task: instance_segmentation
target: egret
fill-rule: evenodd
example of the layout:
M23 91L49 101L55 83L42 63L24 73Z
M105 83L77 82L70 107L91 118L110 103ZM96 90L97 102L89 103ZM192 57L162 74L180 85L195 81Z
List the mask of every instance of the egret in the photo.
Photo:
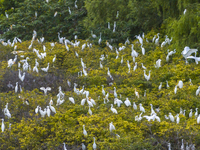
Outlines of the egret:
M170 112L169 114L169 118L171 122L174 122L174 118L172 114Z
M136 106L135 102L133 102L133 106L134 110L137 110L137 104Z
M158 88L158 90L161 90L162 88L162 82L160 82L160 84Z
M189 118L191 118L193 114L192 111L192 109L190 109Z
M83 125L83 132L84 136L87 136L87 131L85 129L85 125Z
M197 124L199 124L200 122L200 113L197 118Z
M184 150L184 146L183 139L182 140L181 150Z
M98 41L99 46L101 43L101 34L100 32L100 37Z
M16 82L15 91L16 94L18 91L18 82Z
M146 70L146 68L143 64L142 62L141 65L142 63L142 68Z
M177 91L177 85L175 85L174 92L176 95Z
M150 77L150 74L151 70L149 71L149 75L147 77L146 72L146 70L144 70L144 76L147 81L149 81Z
M69 11L70 16L71 14L71 12L70 7L68 7Z
M150 104L151 108L151 116L154 114L156 114L154 110L153 111L153 106L154 105Z
M134 72L137 68L137 62L136 62L134 67L133 70Z
M47 108L47 116L50 117L50 109L48 105Z
M93 35L93 31L91 31L91 36L94 38L98 37L94 34Z
M82 150L86 150L86 145L85 147L84 143L82 143Z
M136 87L135 90L135 95L138 99L139 98L139 94L136 90Z
M117 11L116 19L117 18L118 20L119 15L119 11Z
M81 100L81 105L83 106L85 104L86 100L86 98L85 98Z
M181 53L186 60L187 58L187 57L191 55L193 53L195 53L199 50L195 49L190 49L187 45Z
M19 68L18 71L19 69L19 74L18 74L20 81L21 79L22 83L25 77L25 71L21 77L21 72Z
M39 107L38 105L35 109L35 113L37 114L39 109Z
M54 57L52 61L54 63L56 59L56 55L54 55Z
M91 116L92 114L92 112L89 105L89 109L88 112Z
M109 123L109 129L111 133L113 129L114 131L115 129L115 125L114 127L113 122Z
M169 88L168 81L166 81L166 87Z
M67 150L66 145L67 144L63 143L64 145L63 149L64 147L64 150Z
M4 120L4 119L1 119L2 121L1 129L3 133L5 129Z
M122 55L121 64L123 63L123 57Z
M46 68L41 68L42 71L47 72L48 72L49 66L49 62Z
M52 104L50 102L49 106L50 110L55 113L56 113L56 111L54 107L50 105Z
M124 102L127 107L132 105L131 104L131 103L127 97L125 101L126 102Z
M196 96L199 95L200 91L200 85L196 91Z
M102 84L102 93L104 97L105 95L104 84L103 86Z
M197 109L196 107L195 118L197 118L198 114L198 107Z
M117 94L115 86L114 89L114 97L117 98Z
M130 73L131 65L130 67L129 60L127 60L127 65L129 70L128 73Z
M144 46L143 48L141 44L142 54L145 55L145 51Z
M40 87L40 90L43 90L45 97L47 95L47 91L51 91L51 88L49 87L44 88L46 87Z
M114 99L114 104L118 104L117 105L119 108L123 102L117 98Z
M157 34L158 38L156 39L155 40L155 44L158 45L159 43L159 35L160 33Z
M141 110L144 114L145 112L145 110L141 103L139 104L140 108L140 112Z
M157 68L161 67L161 59L159 59L156 61L155 68Z
M95 137L93 137L94 141L93 145L93 149L96 150L97 147L95 141Z
M178 83L179 88L183 88L183 81L180 80Z
M69 97L69 99L74 105L75 103L74 98L73 97Z
M176 123L179 124L180 120L179 115L178 113L176 116Z
M111 104L111 110L113 113L118 114L116 109L114 107L113 109L113 104Z
M110 22L108 22L108 29L110 29Z

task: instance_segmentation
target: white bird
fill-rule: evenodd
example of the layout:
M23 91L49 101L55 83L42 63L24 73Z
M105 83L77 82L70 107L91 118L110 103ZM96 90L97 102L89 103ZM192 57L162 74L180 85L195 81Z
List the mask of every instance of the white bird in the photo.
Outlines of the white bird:
M143 48L141 44L142 54L145 55L145 51L144 46Z
M82 46L82 51L85 49L86 45L86 44L85 42Z
M144 70L144 76L147 81L149 81L150 77L150 74L151 70L149 71L149 75L147 77L146 72L146 70Z
M102 84L102 93L104 97L105 95L104 84L103 86Z
M3 133L5 129L4 120L5 119L0 119L2 120L1 129Z
M114 89L114 97L117 98L117 94L115 86Z
M35 113L37 114L39 109L39 107L38 105L35 109Z
M155 40L155 44L158 45L159 43L159 35L160 33L157 34L158 38L156 39Z
M123 57L122 55L121 64L123 63Z
M51 88L49 87L44 88L46 87L40 87L40 90L43 90L45 97L47 95L47 91L51 91Z
M21 72L19 68L18 71L19 69L19 74L18 74L20 81L21 79L22 83L25 77L25 71L21 77Z
M75 101L73 97L69 97L69 99L74 105L75 103Z
M190 49L187 45L181 53L185 59L193 53L197 52L199 50L195 49Z
M179 88L183 88L183 81L180 80L178 83Z
M114 131L115 129L115 125L114 127L113 122L109 123L109 129L111 133L113 129Z
M200 113L197 118L197 124L199 124L200 122Z
M70 16L71 14L71 12L70 7L68 7L69 11Z
M95 137L93 137L94 141L93 145L93 149L96 150L97 147L95 141Z
M176 123L179 124L180 120L179 115L178 113L176 116Z
M52 61L54 63L56 59L56 55L54 55L54 57Z
M124 102L127 107L132 105L131 104L131 103L127 97L125 101L126 102Z
M113 104L111 104L111 111L116 114L118 114L117 110L114 108L113 109Z
M94 38L98 37L94 34L93 35L93 31L91 31L91 36Z
M146 70L146 68L143 64L142 62L141 65L142 63L142 68Z
M136 106L135 102L133 102L133 106L134 110L137 110L137 104Z
M91 116L92 114L92 112L89 105L89 109L88 112Z
M129 60L127 60L127 65L129 70L128 73L130 73L131 65L130 67Z
M48 105L47 108L47 116L50 117L50 109Z
M171 143L168 143L168 150L171 150Z
M182 142L181 149L179 150L184 150L184 145L183 140L182 138Z
M123 102L117 98L114 99L114 104L118 104L117 105L119 108Z
M45 117L45 116L47 112L45 107L44 112L41 108L40 106L39 109L39 110L41 117Z
M110 29L110 22L108 22L108 29Z
M133 70L134 72L137 68L137 62L136 62L134 67Z
M51 111L55 113L56 113L56 111L54 107L50 105L52 104L50 102L49 106Z
M138 99L139 98L139 94L136 90L136 87L135 90L135 95Z
M145 113L145 110L141 103L139 104L140 110L141 111L144 113Z
M162 82L161 82L158 88L158 90L161 90L162 88Z
M103 66L100 60L100 68L103 69Z
M48 72L49 66L49 62L46 68L41 68L42 71L47 72Z
M161 59L159 59L156 61L155 68L157 68L161 67Z
M54 17L58 16L57 15L57 10L54 14Z
M101 43L101 34L100 32L100 37L98 41L99 46Z
M16 94L18 91L18 82L16 82L15 91Z
M174 122L174 118L172 114L170 112L169 114L169 118L171 122Z
M185 16L185 14L187 11L187 9L185 9L183 13Z
M85 129L85 125L83 125L83 135L86 136L87 136L87 131Z
M64 150L67 150L66 145L67 144L63 143L64 145L63 149L64 147Z
M168 81L166 81L166 87L169 88L171 86L168 85Z
M192 109L190 109L189 118L191 118L193 114L192 111Z
M177 85L175 85L174 92L176 95L177 91Z
M195 118L197 118L198 114L198 107L197 109L196 107Z
M153 106L154 105L150 104L151 108L151 116L154 114L156 114L154 110L153 111Z
M82 150L86 150L86 145L85 147L84 143L82 143Z

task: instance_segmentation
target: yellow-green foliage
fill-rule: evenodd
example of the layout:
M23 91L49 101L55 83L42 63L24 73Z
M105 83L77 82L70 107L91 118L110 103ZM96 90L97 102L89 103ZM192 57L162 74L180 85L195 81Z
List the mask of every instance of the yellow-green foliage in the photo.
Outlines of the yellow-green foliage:
M7 93L0 93L0 113L7 103L12 116L10 120L1 114L1 117L5 118L5 132L0 134L0 149L62 149L64 141L70 149L77 149L83 142L87 147L87 149L92 150L93 137L96 137L97 149L109 150L124 149L166 149L169 142L171 143L173 149L179 149L181 144L181 139L190 144L194 143L197 149L200 147L199 142L200 135L198 131L200 128L196 121L195 117L189 118L188 116L190 109L200 108L199 96L196 96L195 92L199 85L199 77L200 71L199 66L191 61L186 66L185 61L180 53L183 49L177 49L175 54L171 56L169 62L166 62L167 50L173 50L173 46L167 45L163 48L158 47L153 43L151 43L154 33L151 33L145 37L150 41L149 43L144 40L145 56L142 55L140 45L137 40L130 42L134 44L134 48L139 54L135 61L139 64L135 72L133 69L134 63L131 56L131 45L126 45L125 49L119 52L119 58L116 59L115 48L111 51L108 47L102 48L95 44L90 48L86 47L82 52L81 45L90 41L77 40L81 43L78 47L69 45L69 51L67 51L64 45L57 43L53 49L48 42L43 44L39 44L34 40L33 47L43 53L42 46L46 46L47 57L41 60L37 57L39 64L39 74L31 71L26 72L36 77L40 78L50 75L57 77L52 86L52 90L46 97L38 87L30 91L26 90L27 86L24 86L22 93L14 93L14 90ZM7 68L7 59L14 58L11 53L14 48L1 46L3 55L0 56L1 60L0 65L1 69L0 73L0 83L3 83L6 78L5 73L12 70L17 72L17 62L11 68ZM73 83L77 83L80 90L83 84L87 90L91 93L88 95L96 101L97 105L91 108L93 114L91 117L88 112L89 107L85 104L84 106L80 105L82 99L86 97L82 95L76 95L73 91ZM140 114L138 103L142 103L146 111L143 115L150 115L150 104L153 104L154 109L160 107L160 112L157 113L162 122L154 121L148 122L144 117L140 122L135 121L135 116ZM110 107L114 100L113 90L116 86L118 96L124 102L127 96L132 103L135 102L138 106L138 111L134 110L133 107L126 107L123 103L120 108L114 105L118 112L117 116L111 112ZM18 54L18 58L23 59L22 56L31 58L28 61L32 68L34 67L36 55L32 49L27 49L31 41L26 41L18 44L17 50L25 52ZM44 109L48 104L52 96L54 102L53 106L56 108L57 114L51 113L50 117L41 118L40 114L35 114L35 108L39 105ZM168 115L170 111L174 116L180 112L180 108L187 110L185 116L180 114L180 124L165 119L164 115ZM59 106L55 105L57 100L58 86L61 86L65 95L65 102ZM77 76L82 69L80 57L86 65L88 76ZM142 62L147 69L146 73L151 69L151 76L150 81L146 81L141 64ZM109 92L109 102L104 104L101 85L104 85L106 93ZM176 94L174 94L174 88L181 79L184 84L182 89L178 89ZM102 61L103 69L99 68L99 59L102 54L105 54L106 60ZM40 68L46 67L49 61L50 67L48 73L41 72ZM158 59L162 59L161 66L163 67L157 69L154 65ZM116 129L112 132L109 131L109 123L112 121ZM107 74L108 67L114 79L113 82ZM75 101L75 105L68 100L68 97L74 97ZM83 131L83 124L89 136L84 137ZM128 73L127 60L129 60L131 67L130 73ZM140 95L140 99L135 96L135 87ZM67 80L71 81L72 87L68 88ZM26 105L24 102L24 98L28 99L30 104ZM163 83L162 90L158 90L161 81ZM52 60L56 53L56 60L53 65ZM166 80L168 81L170 88L166 89ZM9 123L12 123L11 130L8 129ZM189 78L191 78L193 85L190 85ZM79 53L79 58L76 57L75 52ZM124 60L122 65L121 60L122 55ZM143 96L146 89L146 97ZM116 134L121 135L118 139ZM160 41L165 40L161 37ZM120 47L125 44L119 44ZM113 86L108 84L112 82ZM21 100L18 96L22 96ZM20 81L16 78L15 81ZM3 90L3 85L0 89ZM14 85L16 83L11 81Z

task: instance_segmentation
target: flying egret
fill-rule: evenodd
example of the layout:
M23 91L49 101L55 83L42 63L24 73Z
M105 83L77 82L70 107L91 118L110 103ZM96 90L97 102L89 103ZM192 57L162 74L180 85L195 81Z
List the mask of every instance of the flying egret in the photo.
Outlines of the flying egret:
M49 87L44 88L46 87L40 87L40 90L43 90L45 97L47 95L47 91L51 91L51 88Z

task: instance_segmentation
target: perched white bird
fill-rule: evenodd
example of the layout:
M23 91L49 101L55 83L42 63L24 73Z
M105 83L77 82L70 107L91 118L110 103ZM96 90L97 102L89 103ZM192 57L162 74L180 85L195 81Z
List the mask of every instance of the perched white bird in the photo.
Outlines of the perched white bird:
M157 68L161 67L161 59L159 59L156 61L155 68Z
M138 99L139 98L139 94L136 90L136 87L135 90L135 95Z
M47 72L48 72L49 66L49 62L46 68L41 68L42 71Z
M69 99L74 105L75 103L75 101L73 97L69 97Z
M56 113L56 111L54 107L50 105L52 104L50 102L49 106L51 111L55 113Z
M5 129L4 120L5 119L0 119L2 120L1 129L3 133Z
M22 83L25 77L25 71L21 77L21 72L19 68L18 71L19 69L19 74L18 74L20 81L21 79Z
M16 82L15 91L16 94L18 91L18 82Z
M141 103L139 104L140 110L141 111L144 113L145 113L145 110Z
M142 62L141 65L142 63L142 68L146 70L146 68L143 64Z
M109 129L111 133L113 129L114 131L115 129L115 125L114 127L113 122L109 123Z
M185 59L193 53L197 52L199 50L195 49L190 49L187 45L181 53Z
M197 118L197 124L199 124L200 122L200 113Z
M137 62L136 62L134 67L133 70L134 72L137 68Z
M177 85L175 85L174 92L176 95L177 91Z
M96 150L97 147L95 141L95 137L93 137L94 141L93 145L93 149Z
M113 109L113 104L111 104L111 110L113 113L118 114L116 109L114 107Z
M158 88L158 90L161 90L162 88L162 82L161 82Z
M92 114L92 112L89 105L89 109L88 112L91 116Z
M117 98L116 86L115 88L114 86L114 97Z
M134 110L137 110L137 104L136 106L135 102L133 102L133 106Z
M146 70L144 70L144 76L147 81L149 81L150 77L150 74L151 70L149 71L149 75L147 77L146 72Z
M84 143L82 143L82 150L86 150L86 145L85 147Z
M166 82L166 87L169 88L170 87L167 80Z
M178 113L176 116L176 123L179 124L180 120L179 115Z
M183 81L180 80L178 83L179 88L183 88Z
M131 103L127 97L125 101L126 102L124 102L127 107L132 105L131 104Z
M87 131L85 129L85 125L83 125L83 135L86 136L87 136Z
M197 109L196 107L195 118L197 118L198 114L198 107Z
M35 109L35 113L37 114L39 109L39 107L38 105Z
M189 118L191 118L193 114L192 111L192 109L190 109Z
M50 109L48 105L47 108L47 116L50 117Z
M49 87L44 88L46 87L40 87L40 90L43 90L45 97L47 95L47 91L51 91L51 88Z
M172 114L170 112L169 114L169 118L171 122L174 122L174 118Z

